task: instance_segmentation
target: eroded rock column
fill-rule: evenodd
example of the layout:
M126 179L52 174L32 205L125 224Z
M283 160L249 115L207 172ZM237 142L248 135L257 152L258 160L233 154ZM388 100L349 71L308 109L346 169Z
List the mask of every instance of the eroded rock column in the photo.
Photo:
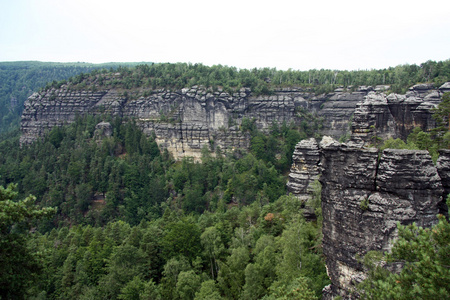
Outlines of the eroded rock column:
M303 213L306 219L313 219L316 217L313 208L308 205L308 202L311 198L314 191L314 182L318 180L320 171L319 170L319 148L318 144L314 138L303 140L296 145L293 155L293 164L292 164L287 185L288 192L297 197L305 205Z
M396 150L388 149L383 152L378 162L378 149L353 148L326 138L320 145L320 161L322 173L320 180L322 184L323 238L323 247L328 272L332 285L325 290L324 298L329 299L339 295L347 299L357 297L352 293L356 284L365 279L363 267L356 257L362 257L370 250L387 251L391 249L393 241L397 236L397 222L408 224L415 222L420 226L429 227L437 222L438 204L441 200L443 191L440 177L427 151Z

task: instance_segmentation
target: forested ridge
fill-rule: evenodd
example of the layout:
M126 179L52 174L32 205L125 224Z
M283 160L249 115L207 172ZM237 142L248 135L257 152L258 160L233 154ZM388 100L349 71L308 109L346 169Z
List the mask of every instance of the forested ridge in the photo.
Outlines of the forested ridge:
M238 69L233 67L219 65L209 66L188 63L139 65L134 68L120 67L113 73L106 70L95 71L91 74L82 74L69 79L68 82L72 88L88 87L92 89L98 87L121 87L125 89L140 88L148 88L155 89L162 88L179 89L196 85L201 85L207 88L231 90L236 90L242 87L251 88L255 94L270 94L275 88L288 87L302 87L307 88L316 93L322 93L332 91L338 87L357 87L361 85L391 85L392 92L403 93L411 86L418 83L434 83L437 87L450 79L450 60L437 62L428 61L419 65L402 65L385 69L348 71L317 69L305 71L288 70L284 71L271 68ZM62 84L58 83L54 86Z
M406 92L408 88L417 83L432 83L437 87L450 80L450 60L434 62L430 60L419 65L401 65L384 69L374 70L339 70L315 69L306 71L288 70L284 71L271 68L240 69L233 67L219 65L207 66L201 64L181 63L113 63L101 64L71 63L23 62L0 62L0 133L9 131L18 128L24 101L35 91L61 87L63 84L72 89L82 89L93 90L103 88L123 89L130 98L148 95L157 89L178 89L200 85L208 89L216 90L221 89L231 93L243 87L250 88L255 95L264 94L270 94L276 89L286 87L293 87L302 88L317 94L331 92L339 87L351 90L363 85L391 85L390 92L402 93Z

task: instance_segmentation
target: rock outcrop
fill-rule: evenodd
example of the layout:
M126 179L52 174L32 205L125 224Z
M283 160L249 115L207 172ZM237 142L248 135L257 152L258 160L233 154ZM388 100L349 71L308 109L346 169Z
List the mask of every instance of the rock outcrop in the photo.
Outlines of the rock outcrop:
M415 126L420 125L426 130L434 125L429 109L437 105L447 84L436 90L428 86L414 86L406 96L393 94L386 96L382 92L386 87L361 87L352 93L341 88L330 94L315 95L307 90L296 88L287 88L278 90L272 95L254 96L250 89L244 88L230 95L222 91L212 92L197 86L176 91L159 90L137 99L131 99L126 92L110 89L96 91L78 90L70 90L67 86L33 94L25 103L21 125L21 144L31 143L53 127L73 122L77 115L86 115L109 114L121 117L135 118L142 129L148 134L155 133L158 144L167 149L177 158L188 156L200 157L202 147L206 146L213 150L218 146L224 150L231 150L235 148L246 148L250 145L248 136L240 130L243 118L254 119L259 130L266 130L275 122L283 122L299 124L309 120L300 112L306 112L323 121L322 133L337 138L350 133L350 123L353 115L353 135L355 141L370 141L373 135L403 137Z
M410 132L416 127L421 127L425 132L435 127L435 123L432 117L433 109L440 103L443 93L448 92L450 84L445 82L439 89L434 89L432 85L428 84L419 84L411 87L405 95L393 94L389 94L370 92L357 106L353 115L352 130L352 140L358 143L367 144L374 144L377 139L398 138L405 140Z
M352 143L342 145L329 137L324 137L319 145L313 140L302 141L297 146L293 157L294 161L289 178L288 189L302 201L310 197L311 180L318 178L322 186L323 242L323 250L326 257L327 269L332 285L325 290L324 297L328 299L338 295L347 298L352 298L355 285L365 278L363 267L357 257L362 257L370 250L388 251L391 249L393 240L397 237L397 222L404 224L414 223L423 227L429 227L437 222L437 217L443 200L444 188L449 189L450 151L442 151L437 168L433 163L428 151L420 151L385 149L380 157L376 148L361 148Z
M109 137L113 135L113 129L112 125L108 122L101 122L96 125L94 135L96 138Z
M365 279L364 269L357 257L362 257L370 250L387 251L391 249L393 241L397 236L397 222L404 225L415 222L418 226L430 227L437 222L437 213L446 214L445 196L450 192L450 150L441 150L436 167L427 151L385 149L380 157L377 148L364 148L352 142L342 144L329 137L324 137L319 144L313 139L301 141L296 145L288 185L288 191L307 204L312 194L312 182L318 178L322 186L323 242L323 250L326 257L327 270L332 284L324 290L324 299L331 299L336 296L341 296L345 299L357 297L353 292L355 285ZM311 217L311 213L306 204L305 217Z
M303 204L304 208L303 212L306 219L315 219L315 214L313 208L309 204L314 191L314 184L319 178L320 173L319 166L319 144L312 138L310 139L301 141L296 146L293 155L293 163L290 170L287 186L288 192L297 197Z
M436 167L440 176L442 181L442 185L444 189L443 197L443 201L439 205L439 212L449 218L449 214L447 205L445 203L448 194L450 196L450 149L440 149L439 152L439 157L436 163Z
M26 102L22 117L21 127L22 133L21 144L31 143L53 127L73 122L77 115L96 115L105 113L120 117L135 118L142 129L148 134L155 133L159 145L167 149L177 158L188 156L199 157L204 146L214 149L218 146L225 150L236 148L249 148L249 136L240 130L243 118L254 119L259 130L266 130L275 122L300 124L304 118L298 112L304 110L310 112L318 118L322 117L328 121L323 124L324 132L337 136L348 130L348 121L358 102L363 100L367 93L363 92L350 93L340 92L317 96L309 92L294 88L277 90L273 95L261 96L254 96L249 89L244 88L231 95L221 91L212 93L200 87L187 88L177 91L159 90L148 96L133 100L128 99L127 94L113 89L94 92L88 91L73 91L62 85L61 88L33 94Z

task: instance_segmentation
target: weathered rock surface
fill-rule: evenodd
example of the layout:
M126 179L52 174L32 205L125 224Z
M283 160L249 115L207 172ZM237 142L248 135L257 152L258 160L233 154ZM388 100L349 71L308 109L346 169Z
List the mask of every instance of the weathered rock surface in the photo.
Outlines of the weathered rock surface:
M312 138L310 139L301 141L296 146L293 155L293 163L290 170L289 179L287 186L288 192L291 193L305 204L304 213L305 218L310 219L315 218L315 214L313 209L308 203L314 191L314 182L319 179L320 172L319 167L319 144Z
M327 299L339 295L345 298L352 298L351 292L356 284L365 278L362 265L357 259L372 250L390 251L393 239L397 237L397 222L404 224L415 222L420 226L429 227L437 222L438 206L443 196L442 180L427 151L419 151L386 149L378 162L378 150L373 148L359 148L337 143L328 138L321 143L319 148L321 172L320 181L322 185L323 241L323 250L326 257L327 270L332 283L323 295Z
M442 202L439 205L439 209L440 213L445 215L445 216L449 217L448 208L446 204L445 204L447 196L450 194L450 149L443 149L439 151L439 157L436 164L436 167L441 178L442 185L444 189L443 198Z
M397 221L404 225L414 223L423 227L430 227L437 222L436 214L447 212L443 200L450 191L450 150L442 150L435 167L427 151L420 151L389 149L384 150L380 158L376 148L364 148L355 143L341 144L326 135L319 144L313 139L301 141L296 145L287 190L305 203L310 199L312 192L312 182L318 178L322 185L323 241L323 250L326 257L327 268L332 284L324 290L323 299L330 299L339 295L345 298L350 298L358 296L351 293L357 283L365 279L363 266L357 259L372 250L387 251L391 249L393 240L397 237ZM311 216L306 206L305 216Z
M266 130L275 122L283 122L300 124L302 117L297 112L301 108L323 117L330 122L324 122L324 131L337 136L348 130L348 121L358 101L362 100L367 93L363 92L352 93L340 92L318 96L300 89L282 89L269 96L254 96L249 89L244 88L231 95L224 92L211 92L199 87L188 88L177 91L158 90L148 97L142 97L136 100L130 100L121 93L113 89L95 92L83 91L72 91L63 86L61 89L53 89L40 94L35 93L26 101L21 124L22 135L21 143L31 143L55 126L71 123L77 115L108 113L115 116L135 118L143 130L148 134L155 132L158 144L167 149L177 158L188 156L199 157L203 146L214 148L218 146L225 150L236 148L249 148L249 137L239 129L243 118L254 119L259 130Z
M367 144L373 144L377 138L386 139L391 137L405 140L414 127L421 127L425 132L435 127L435 123L431 116L433 114L432 109L436 107L440 103L443 93L448 92L450 83L445 83L438 89L434 89L431 84L420 84L412 86L405 95L393 94L389 94L370 92L362 102L358 103L353 116L352 129L352 140L358 143Z
M434 124L429 109L439 102L446 85L437 90L428 86L413 86L407 95L385 95L381 93L387 87L360 87L356 92L350 92L340 89L328 94L317 95L298 88L286 88L278 90L272 95L255 97L249 89L244 88L232 94L221 92L210 92L200 87L185 88L177 91L157 90L151 95L130 101L125 93L112 89L96 91L75 91L63 86L59 89L53 89L33 94L25 103L21 125L22 136L21 143L31 143L53 127L73 122L76 116L90 114L94 115L107 113L115 116L135 118L142 129L148 134L155 132L158 144L167 149L177 158L188 156L200 157L202 147L206 146L213 149L219 146L225 150L248 147L250 138L239 129L243 118L255 119L257 127L261 130L269 129L273 122L301 123L304 117L298 113L301 109L323 119L322 133L337 138L350 132L350 121L353 115L353 130L354 140L358 142L370 140L372 135L404 137L409 130L418 125L429 128Z

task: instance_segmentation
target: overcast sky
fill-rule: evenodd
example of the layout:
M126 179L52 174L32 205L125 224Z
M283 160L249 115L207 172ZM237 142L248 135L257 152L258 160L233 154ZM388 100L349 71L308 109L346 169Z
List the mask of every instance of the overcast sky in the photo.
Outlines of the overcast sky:
M32 60L66 62L138 62L142 61L161 62L185 62L234 66L239 68L270 67L281 69L307 70L317 68L348 70L382 68L404 64L419 64L428 60L450 60L450 0L408 1L387 0L367 1L328 0L290 1L278 0L268 1L226 0L160 0L156 1L120 0L0 0L0 61Z

